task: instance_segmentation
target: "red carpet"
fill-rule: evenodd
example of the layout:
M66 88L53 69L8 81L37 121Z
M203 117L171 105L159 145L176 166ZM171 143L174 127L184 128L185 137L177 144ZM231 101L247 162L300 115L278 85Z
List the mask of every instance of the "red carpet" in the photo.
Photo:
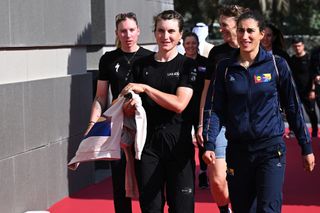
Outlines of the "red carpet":
M295 139L289 139L287 142L287 164L284 191L284 200L282 212L285 213L302 213L300 212L316 213L320 213L320 169L318 168L320 165L320 140L318 139L313 141L313 146L317 164L313 173L307 173L303 171L300 150ZM107 179L97 184L92 185L84 189L70 197L65 198L55 204L49 208L50 213L97 213L114 212L113 207L111 178L107 178ZM197 188L196 191L196 196L195 213L202 213L207 212L214 213L218 213L218 210L210 195L209 189L201 190ZM140 212L138 201L133 201L133 205L134 213Z

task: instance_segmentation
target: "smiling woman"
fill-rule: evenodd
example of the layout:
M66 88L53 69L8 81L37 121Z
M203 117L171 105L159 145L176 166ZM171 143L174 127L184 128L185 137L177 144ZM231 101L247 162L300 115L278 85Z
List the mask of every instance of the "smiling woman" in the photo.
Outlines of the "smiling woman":
M183 26L183 17L175 11L171 10L167 10L157 15L154 20L154 33L158 46L158 50L155 54L138 60L134 63L131 75L132 83L128 84L128 88L137 93L141 93L142 103L147 115L147 121L148 125L147 138L141 160L137 162L137 177L139 185L140 197L140 206L142 212L163 212L165 200L167 200L170 211L178 213L194 213L194 150L191 133L192 118L192 113L189 103L193 94L193 90L196 79L196 72L194 61L178 53L177 49L177 45L181 38ZM121 92L125 93L128 91L124 90Z
M294 132L301 148L303 166L306 171L310 172L314 169L315 161L312 149L310 136L304 121L300 102L295 89L290 70L285 60L279 56L275 56L260 47L260 42L263 37L264 21L261 15L255 12L246 12L241 15L237 22L237 37L240 48L231 58L223 60L217 65L217 73L214 90L213 109L210 121L209 130L212 134L208 139L208 143L214 146L218 134L217 127L225 123L228 142L226 153L227 169L227 177L230 199L234 212L281 212L282 200L282 191L286 161L286 146L283 139L284 127L280 107L286 112L287 120Z
M264 30L263 32L264 27L263 22L262 23L259 19L260 22L259 22L255 19L251 18L248 18L238 23L237 32L237 40L240 47L240 52L239 61L240 65L241 65L247 69L253 62L259 50L261 40L263 39L264 35ZM261 23L258 27L258 25L261 22Z

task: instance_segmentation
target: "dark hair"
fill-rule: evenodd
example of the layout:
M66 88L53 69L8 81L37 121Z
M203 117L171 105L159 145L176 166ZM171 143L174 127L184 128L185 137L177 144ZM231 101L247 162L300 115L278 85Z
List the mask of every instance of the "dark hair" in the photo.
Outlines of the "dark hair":
M304 43L304 40L302 36L294 36L291 41L291 44L296 44L301 42Z
M183 42L187 37L194 37L196 40L199 46L199 39L196 33L192 32L187 32L185 33L184 33L182 37L183 38Z
M138 23L137 19L136 14L132 12L127 12L129 13L120 13L115 16L115 20L116 28L117 30L118 28L119 23L127 19L131 19L135 21L138 27Z
M172 10L166 10L160 13L156 16L154 18L154 31L155 33L158 21L163 20L170 20L174 19L178 20L179 30L179 32L181 32L183 31L184 23L182 15L176 11Z
M272 29L271 30L273 35L272 48L277 48L285 51L286 50L284 37L283 34L279 28L277 27L272 23L267 23L265 27L266 28Z
M241 14L237 21L237 28L239 24L239 23L244 20L248 19L252 19L256 21L257 21L258 25L260 31L263 31L265 28L265 22L263 17L259 12L255 11L247 11L249 12L244 12L246 13Z
M245 8L241 6L237 5L223 5L219 10L219 16L223 15L224 16L230 17L234 17L236 21L238 19L240 15L244 13L249 11L250 10L249 8Z

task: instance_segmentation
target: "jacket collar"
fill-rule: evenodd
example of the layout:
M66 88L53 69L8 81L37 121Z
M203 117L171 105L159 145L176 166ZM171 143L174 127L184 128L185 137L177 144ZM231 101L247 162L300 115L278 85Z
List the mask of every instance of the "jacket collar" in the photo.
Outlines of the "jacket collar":
M262 47L260 45L259 50L259 51L255 59L254 60L253 64L250 66L253 66L257 64L259 64L263 62L268 61L272 59L272 54L268 52ZM231 66L239 66L239 62L238 60L240 52L240 49L236 50L231 57Z

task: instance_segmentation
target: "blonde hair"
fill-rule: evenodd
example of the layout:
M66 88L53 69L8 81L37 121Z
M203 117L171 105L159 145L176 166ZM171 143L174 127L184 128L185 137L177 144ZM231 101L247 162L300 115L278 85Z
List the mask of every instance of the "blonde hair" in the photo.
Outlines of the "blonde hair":
M117 48L121 48L121 43L118 37L116 37L115 42L116 49Z

